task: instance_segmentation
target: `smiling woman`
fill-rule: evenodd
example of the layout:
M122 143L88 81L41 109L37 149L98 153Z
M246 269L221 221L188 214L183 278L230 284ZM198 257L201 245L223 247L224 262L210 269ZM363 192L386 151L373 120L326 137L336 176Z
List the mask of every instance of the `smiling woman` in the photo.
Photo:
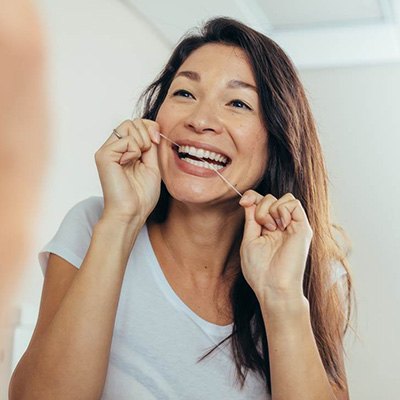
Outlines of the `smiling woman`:
M157 80L144 92L142 118L122 122L95 155L104 198L88 198L70 210L52 241L42 250L41 263L46 275L39 318L31 343L15 371L11 385L11 399L70 399L83 398L122 399L301 399L348 399L343 357L343 339L349 319L351 282L345 255L334 239L334 228L330 221L326 171L314 121L302 86L288 57L273 41L235 20L219 18L207 22L199 34L189 35L179 43Z

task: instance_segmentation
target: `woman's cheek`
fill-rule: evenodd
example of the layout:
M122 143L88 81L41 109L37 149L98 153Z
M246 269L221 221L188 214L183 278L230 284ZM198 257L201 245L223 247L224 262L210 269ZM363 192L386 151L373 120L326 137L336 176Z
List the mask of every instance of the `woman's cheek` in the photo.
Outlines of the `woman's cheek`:
M172 127L176 125L182 118L182 110L180 106L167 101L165 101L161 106L157 115L156 121L160 126L162 133L168 134Z

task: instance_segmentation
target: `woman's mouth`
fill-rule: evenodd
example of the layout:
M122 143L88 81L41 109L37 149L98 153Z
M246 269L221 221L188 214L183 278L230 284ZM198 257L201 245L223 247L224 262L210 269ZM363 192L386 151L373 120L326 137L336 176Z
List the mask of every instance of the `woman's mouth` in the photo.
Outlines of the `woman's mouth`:
M179 159L184 161L195 166L200 167L207 169L214 170L220 170L226 167L231 162L230 158L223 154L218 153L204 149L192 146L184 145L178 146L174 145L173 148L177 152Z

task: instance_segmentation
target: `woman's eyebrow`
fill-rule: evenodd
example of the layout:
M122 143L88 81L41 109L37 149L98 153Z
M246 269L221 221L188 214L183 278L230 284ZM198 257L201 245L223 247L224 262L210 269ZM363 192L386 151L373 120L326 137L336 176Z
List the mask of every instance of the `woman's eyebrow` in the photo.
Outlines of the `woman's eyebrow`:
M238 88L250 89L258 93L256 86L253 85L240 80L230 80L227 85L228 89L229 88L235 89ZM201 79L200 75L197 72L193 71L180 71L180 72L176 74L175 79L181 76L197 82L199 82Z
M200 81L200 76L197 72L191 71L180 71L175 77L174 79L179 78L177 77L182 76L195 81Z
M239 80L232 80L228 82L227 87L235 89L236 88L241 88L254 90L257 94L258 92L256 86L253 85Z

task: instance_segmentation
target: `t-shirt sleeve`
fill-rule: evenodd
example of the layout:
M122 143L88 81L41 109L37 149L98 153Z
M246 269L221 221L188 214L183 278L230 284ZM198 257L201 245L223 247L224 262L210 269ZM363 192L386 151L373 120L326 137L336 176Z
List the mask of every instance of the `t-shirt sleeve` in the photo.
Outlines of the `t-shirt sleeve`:
M94 226L100 218L102 214L104 206L104 202L102 197L90 197L78 203L70 209L64 218L55 235L50 242L45 245L39 253L39 261L43 274L45 274L50 253L53 253L63 258L77 268L81 268L80 267L89 247Z
M347 272L343 265L338 261L331 263L331 285L334 285L335 283L343 281L343 279L346 279Z

